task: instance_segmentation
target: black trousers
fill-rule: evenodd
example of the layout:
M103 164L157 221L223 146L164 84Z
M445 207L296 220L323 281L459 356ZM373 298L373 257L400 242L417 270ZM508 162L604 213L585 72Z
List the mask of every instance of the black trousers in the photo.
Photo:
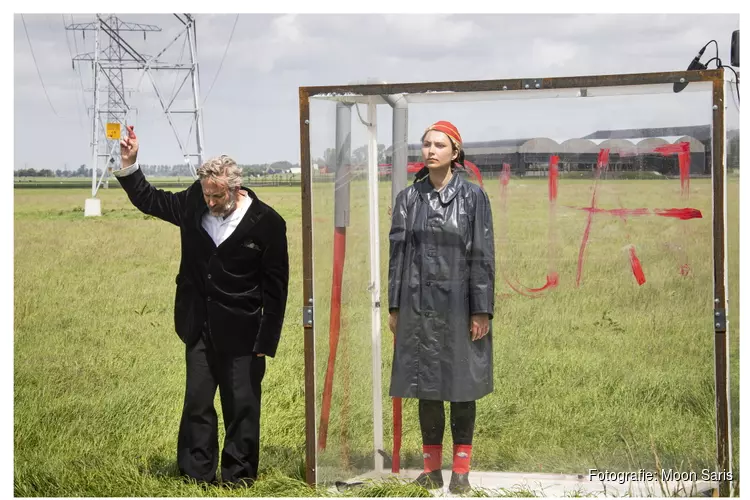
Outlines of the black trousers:
M214 348L209 334L205 331L195 344L186 347L186 390L179 432L177 461L180 473L200 481L213 482L217 480L216 473L219 455L218 440L218 421L214 403L217 387L219 388L225 431L225 437L221 460L221 477L224 482L238 482L244 479L249 483L256 479L258 470L261 396L261 384L265 371L265 357L258 357L254 354L238 356L227 353L218 353Z
M424 445L442 445L445 425L444 401L424 400L420 399L418 408L421 432ZM450 419L453 443L459 445L472 445L476 414L476 401L468 402L450 402Z

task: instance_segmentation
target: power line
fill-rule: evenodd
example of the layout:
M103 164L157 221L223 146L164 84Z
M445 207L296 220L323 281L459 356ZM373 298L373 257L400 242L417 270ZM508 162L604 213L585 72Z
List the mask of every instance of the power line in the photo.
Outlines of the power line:
M83 78L81 73L80 64L79 63L76 67L79 75L79 79L84 103L85 106L85 90L83 82ZM74 31L73 36L74 44L77 55L79 52L76 36ZM71 16L71 26L74 21L72 13ZM84 43L84 51L85 49L85 40L82 40L82 43ZM66 29L66 40L67 38L67 27Z
M73 57L72 52L69 41L69 38L67 34L67 30L65 30L65 21L64 14L61 14L66 40L66 45L69 51L69 54L72 61ZM79 124L79 128L83 129L82 119L80 109L76 104L76 109L78 117ZM84 108L85 106L85 98L84 100Z
M204 105L215 83L222 68L223 63L227 53L232 40L233 35L239 18L239 14L237 14L235 18L234 24L228 41L218 69L213 81L204 99L202 106Z
M50 99L45 86L37 63L25 21L23 14L21 14L22 24L23 22L24 29L31 53L34 64L46 97L49 104L52 109L54 114L59 117Z

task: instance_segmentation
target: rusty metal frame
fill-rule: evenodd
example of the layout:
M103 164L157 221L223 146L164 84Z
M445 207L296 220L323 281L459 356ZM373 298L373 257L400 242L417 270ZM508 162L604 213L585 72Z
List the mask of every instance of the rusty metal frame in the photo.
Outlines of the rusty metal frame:
M303 282L303 308L313 307L312 230L312 176L309 126L311 97L326 95L384 95L438 92L522 91L533 92L537 89L566 89L667 84L679 82L713 82L713 112L712 145L714 292L715 309L727 312L726 259L726 216L725 183L726 157L725 153L724 70L716 70L667 72L549 78L380 84L299 87L301 174L302 178ZM726 322L714 320L717 471L731 471L731 443L730 439L728 338ZM314 332L312 322L304 322L305 383L306 483L316 485L315 392L315 373ZM720 496L730 496L730 480L720 480ZM533 88L528 82L536 82Z
M713 195L712 215L713 220L714 290L714 349L715 373L716 423L717 463L719 472L731 472L731 430L729 392L729 339L726 322L721 316L725 317L728 307L726 265L726 184L725 180L726 168L725 139L725 88L723 79L713 81L712 173ZM719 496L730 497L730 481L719 481Z

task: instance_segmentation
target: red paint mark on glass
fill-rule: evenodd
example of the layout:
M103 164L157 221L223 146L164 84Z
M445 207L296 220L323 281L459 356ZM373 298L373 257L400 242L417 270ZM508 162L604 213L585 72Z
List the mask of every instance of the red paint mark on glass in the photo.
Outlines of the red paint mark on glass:
M592 207L569 207L567 208L572 208L578 210L585 211L591 213L605 213L607 214L621 217L649 215L650 213L649 209L645 208L631 209L620 208L622 209L607 209Z
M681 192L684 197L689 197L690 171L690 152L682 152L678 154L680 174L681 188Z
M506 163L503 164L503 169L502 173L501 182L503 186L507 186L510 180L510 165Z
M640 261L636 254L635 246L631 246L629 250L631 267L634 276L639 285L643 285L646 281L645 275L642 268Z
M685 200L689 199L690 173L690 143L685 141L677 144L663 146L655 148L655 151L664 155L677 154L678 158L680 178L681 197ZM679 270L682 276L688 276L690 268L688 261L688 246L691 239L688 227L682 227L682 234L683 242ZM683 220L687 220L687 218L698 218L694 216L689 216L691 212L673 212L665 211L656 215L681 218Z
M692 208L685 208L681 209L674 208L670 209L654 209L654 213L659 216L666 217L670 217L677 218L681 220L688 220L698 218L702 218L702 214L700 210Z
M508 278L504 273L505 280L509 287L519 294L532 298L537 298L541 296L541 293L556 287L559 285L559 276L557 272L554 272L547 275L545 285L537 288L530 288L520 284L517 279Z
M593 209L588 213L587 222L584 230L579 252L576 276L576 287L580 286L586 246L589 238L593 216L593 211L596 207L596 197L598 184L602 171L606 169L608 164L610 149L601 149L598 156L591 204L590 208Z
M550 157L549 172L549 200L554 202L557 198L558 188L558 169L559 157L555 155Z
M652 150L655 152L663 155L680 154L678 153L689 151L689 142L682 142L675 144L669 144L661 146L656 147Z
M473 163L465 159L464 165L465 169L475 178L476 178L482 188L484 188L482 175L480 171L477 166Z
M603 213L619 217L636 216L656 215L664 217L668 217L677 218L681 220L688 220L698 218L702 218L702 214L700 210L692 208L684 208L656 209L650 210L646 208L628 209L623 208L619 209L607 209L592 207L572 207L568 206L568 208L584 211L591 213Z
M690 169L690 146L689 142L682 142L677 144L672 144L661 146L654 148L655 152L660 153L665 156L677 153L679 166L680 176L681 194L685 197L689 197Z
M528 297L535 298L547 291L558 286L559 282L559 275L556 270L556 262L559 252L557 248L557 241L555 229L556 221L556 201L558 189L558 163L560 159L556 156L551 156L549 164L549 222L548 245L549 252L548 257L548 270L545 283L542 287L530 287L523 285L516 277L510 277L501 257L500 264L501 273L505 281L511 289L517 293ZM501 198L500 239L502 248L507 248L508 242L507 208L508 190L510 179L510 165L506 163L503 167L500 184Z

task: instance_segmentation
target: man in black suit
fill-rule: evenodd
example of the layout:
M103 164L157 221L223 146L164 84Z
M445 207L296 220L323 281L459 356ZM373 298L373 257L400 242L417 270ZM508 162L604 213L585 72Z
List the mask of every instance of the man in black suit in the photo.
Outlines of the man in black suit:
M261 382L265 372L266 356L275 356L286 307L289 271L285 220L257 197L254 192L241 186L240 169L232 159L224 155L205 162L198 170L199 179L185 191L173 193L153 188L136 163L139 144L132 127L128 127L128 135L121 143L122 168L114 173L131 201L140 211L172 223L181 229L181 260L176 282L174 317L176 332L186 345L186 389L179 431L177 460L180 473L201 482L215 482L218 462L218 423L213 401L219 387L226 434L221 459L221 481L237 485L249 484L256 479L258 471L261 392Z

